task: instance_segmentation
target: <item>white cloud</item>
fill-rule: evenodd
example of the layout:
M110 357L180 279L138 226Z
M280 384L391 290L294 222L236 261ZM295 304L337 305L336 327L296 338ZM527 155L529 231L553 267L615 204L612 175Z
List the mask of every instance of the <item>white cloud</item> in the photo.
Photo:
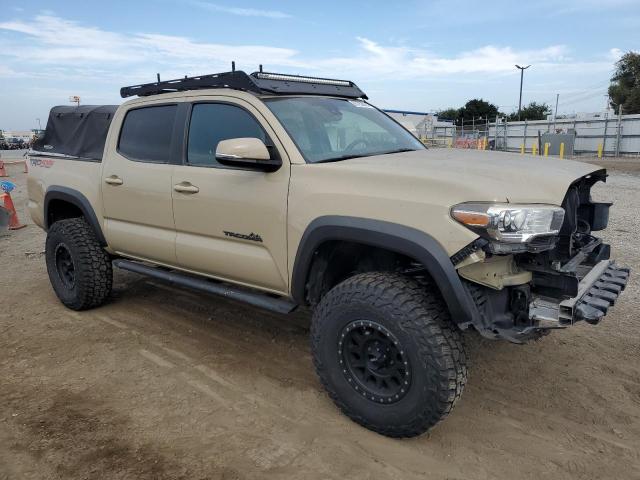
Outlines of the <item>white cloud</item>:
M0 23L0 30L10 31L32 37L28 42L14 42L8 53L24 60L41 63L67 63L72 65L81 62L123 62L139 60L139 55L130 45L126 36L92 27L85 27L74 22L50 15L37 15L34 20L27 23L20 21L15 21Z
M612 61L616 62L617 61L622 57L624 53L621 49L617 48L611 48L609 52L609 57Z
M16 72L12 69L6 66L2 65L0 65L0 78L5 77L12 77L16 75Z
M259 17L263 17L271 19L280 19L291 18L291 15L280 11L270 10L264 10L251 8L231 7L221 5L202 1L194 1L190 2L195 6L209 10L209 11L226 13L240 16Z
M293 58L299 53L292 49L255 45L230 45L210 43L198 43L184 37L154 34L139 34L136 38L136 44L143 47L146 53L151 56L165 58L170 58L172 62L181 62L189 64L193 62L199 64L217 62L224 62L228 67L233 59L245 64L249 64L255 67L265 59L269 59L270 63L282 66L286 65L295 66L302 64Z
M125 67L129 79L135 81L139 75L144 78L159 70L165 78L172 75L200 74L203 63L211 69L228 69L231 61L235 60L239 66L252 69L266 60L271 68L327 75L350 76L356 78L381 78L420 79L427 75L431 77L471 74L502 74L514 72L515 63L535 64L536 69L563 68L575 71L597 68L601 65L611 68L610 57L598 62L574 62L569 56L569 49L563 45L553 45L537 49L517 50L510 47L488 45L453 55L443 55L432 51L401 45L383 45L371 39L357 37L355 51L349 55L317 58L312 61L303 58L303 54L295 49L261 45L235 45L194 41L188 37L153 33L119 33L81 24L52 15L38 15L31 22L9 21L0 23L0 29L13 33L3 51L5 70L9 68L27 75L29 69L42 76L42 65L47 65L48 75L69 76L95 76L98 71L102 78L121 78ZM606 57L617 55L620 51L613 48Z
M356 72L362 77L362 72L399 78L418 78L424 75L443 75L473 73L493 73L512 72L514 63L535 63L537 68L552 67L560 64L572 65L565 45L554 45L538 49L525 50L489 45L451 56L446 56L431 51L404 46L382 45L368 38L357 38L357 51L349 56L319 58L311 64L303 60L301 53L294 49L259 45L231 45L219 43L198 42L185 37L152 33L123 34L83 25L51 15L39 15L31 22L13 21L0 23L0 30L17 33L10 48L5 48L5 55L13 55L23 62L54 64L59 67L77 69L100 65L105 70L110 66L166 67L181 73L203 64L226 68L233 59L239 64L255 66L268 60L270 66L296 68L300 70L327 71L339 73ZM26 41L20 38L21 34L30 38Z
M18 60L15 64L36 66L45 64L56 68L62 76L65 71L78 75L83 70L99 67L107 76L109 71L115 74L121 73L121 67L138 70L146 70L146 75L159 69L175 71L179 77L188 72L195 74L202 72L192 70L205 63L215 68L228 69L233 59L240 65L250 65L254 68L268 58L271 64L281 66L302 67L302 63L294 58L299 54L293 49L256 45L232 45L198 42L185 37L147 33L126 34L107 31L94 27L89 27L51 15L38 15L32 22L13 21L0 23L0 30L17 33L4 50L4 55L13 57ZM20 38L24 34L28 39Z
M425 75L442 75L480 73L494 73L513 72L515 63L535 63L539 68L568 62L568 47L561 45L551 46L535 50L517 51L509 47L501 47L489 45L448 57L439 55L429 51L402 46L384 46L366 38L358 38L360 52L354 57L333 58L320 61L318 65L326 69L345 71L366 71L379 75L406 78L418 78Z

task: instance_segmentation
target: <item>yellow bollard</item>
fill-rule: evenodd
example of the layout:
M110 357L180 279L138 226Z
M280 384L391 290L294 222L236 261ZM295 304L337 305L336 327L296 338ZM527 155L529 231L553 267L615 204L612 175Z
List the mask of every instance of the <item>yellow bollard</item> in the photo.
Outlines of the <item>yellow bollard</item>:
M520 154L524 154L525 152L525 145L523 144L521 144L520 149Z
M603 144L601 143L599 144L598 145L597 156L598 158L602 158L603 154Z
M488 141L487 137L484 137L483 144L483 150L486 150L487 149Z
M534 143L532 146L532 155L536 156L537 154L537 144Z
M564 152L565 146L564 142L561 142L560 146L559 155L560 159L563 159L564 157Z
M544 144L544 156L547 157L548 155L550 144L548 142Z

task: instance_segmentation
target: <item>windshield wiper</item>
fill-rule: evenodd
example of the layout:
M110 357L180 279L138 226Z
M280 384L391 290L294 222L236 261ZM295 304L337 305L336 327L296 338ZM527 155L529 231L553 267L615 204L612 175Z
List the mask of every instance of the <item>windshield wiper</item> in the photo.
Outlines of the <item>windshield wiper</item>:
M393 150L385 152L380 153L377 155L384 155L398 153L408 152L412 151L416 151L419 149L409 148L403 148L401 149Z
M324 159L313 162L311 163L327 163L340 161L350 159L366 157L377 155L379 154L377 153L372 153L370 154L356 154L346 155Z
M406 152L413 151L417 151L417 149L409 148L404 148L383 152L376 152L364 154L357 154L345 155L316 161L311 163L324 163L335 162L350 159L367 157L390 154Z

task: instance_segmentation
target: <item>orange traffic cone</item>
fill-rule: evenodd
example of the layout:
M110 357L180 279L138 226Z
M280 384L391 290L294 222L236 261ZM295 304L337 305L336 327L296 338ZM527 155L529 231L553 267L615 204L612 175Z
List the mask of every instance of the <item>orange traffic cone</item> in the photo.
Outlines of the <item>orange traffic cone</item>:
M8 177L8 175L6 172L6 170L4 162L1 159L0 161L0 177Z
M17 215L13 202L9 193L4 193L0 195L3 200L3 204L6 209L10 211L9 228L11 230L16 230L24 227L27 225L20 224Z

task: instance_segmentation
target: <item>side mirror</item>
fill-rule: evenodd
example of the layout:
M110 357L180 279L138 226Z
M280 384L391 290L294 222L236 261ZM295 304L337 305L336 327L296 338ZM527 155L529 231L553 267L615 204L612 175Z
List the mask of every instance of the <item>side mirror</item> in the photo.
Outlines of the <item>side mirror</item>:
M280 159L273 159L269 151L263 141L257 138L248 138L237 138L220 141L217 146L216 151L216 158L221 164L232 166L253 168L266 171L273 171L278 169L281 165Z

